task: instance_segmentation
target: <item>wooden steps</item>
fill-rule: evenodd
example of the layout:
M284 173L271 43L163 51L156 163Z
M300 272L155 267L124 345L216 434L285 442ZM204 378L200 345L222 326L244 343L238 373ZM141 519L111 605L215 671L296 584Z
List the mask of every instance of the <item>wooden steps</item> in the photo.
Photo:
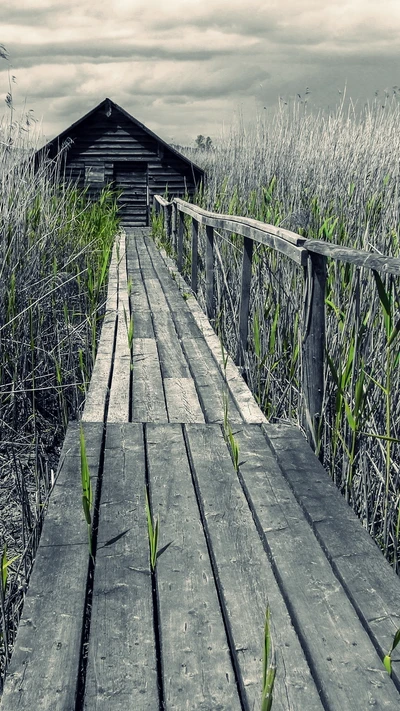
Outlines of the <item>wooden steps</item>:
M183 299L169 263L155 248L146 231L137 229L113 256L106 316L83 423L98 513L94 565L90 563L81 495L78 427L71 425L65 442L57 481L50 503L0 708L4 711L83 711L159 710L252 711L260 707L265 606L270 605L277 666L273 711L364 711L369 708L394 710L399 705L400 669L394 660L392 680L381 663L400 624L400 581L340 495L296 427L267 424L231 360L225 368L219 342L193 298ZM155 572L151 572L145 502L147 491L153 516L160 521L159 555ZM232 429L239 448L239 468L236 472L223 432L225 397ZM128 343L125 313L134 320L132 351Z

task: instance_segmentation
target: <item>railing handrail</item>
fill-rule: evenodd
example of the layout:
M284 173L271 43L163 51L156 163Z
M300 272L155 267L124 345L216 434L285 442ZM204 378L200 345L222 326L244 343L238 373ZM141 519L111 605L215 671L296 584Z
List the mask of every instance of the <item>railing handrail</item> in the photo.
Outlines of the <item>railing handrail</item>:
M352 264L357 267L362 267L394 275L400 275L400 258L390 257L369 252L365 250L360 250L334 244L319 240L312 240L304 241L304 248L309 252L315 253L340 261Z
M363 250L355 249L316 239L309 239L289 230L243 216L229 215L211 212L178 198L169 201L159 195L155 195L153 199L163 207L173 207L174 203L180 211L196 219L199 224L207 225L219 229L226 229L282 252L291 258L297 263L305 265L307 261L307 252L317 253L326 257L352 264L358 267L364 267L388 274L400 275L400 258L385 256ZM283 243L288 243L299 249L292 250ZM270 236L278 238L277 241L266 239Z
M190 216L200 224L217 229L224 229L270 247L284 254L297 263L304 266L307 261L307 252L301 245L307 240L296 233L248 217L222 214L211 212L176 197L170 203L157 194L154 199L163 207L176 205L179 211Z

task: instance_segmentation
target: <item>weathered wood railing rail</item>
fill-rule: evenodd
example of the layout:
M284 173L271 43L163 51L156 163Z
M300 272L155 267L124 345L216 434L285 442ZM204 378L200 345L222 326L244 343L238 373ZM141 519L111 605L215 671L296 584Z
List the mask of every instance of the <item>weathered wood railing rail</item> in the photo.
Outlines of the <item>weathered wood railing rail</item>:
M400 275L400 259L382 256L317 240L310 240L288 230L245 217L212 213L176 197L170 202L157 194L154 198L154 208L157 214L162 210L167 239L172 242L176 251L178 271L182 271L183 263L184 223L185 214L192 218L191 244L191 288L197 295L198 285L198 235L199 225L204 225L206 230L205 285L206 308L208 317L212 320L214 315L214 229L221 229L244 237L244 243L240 291L239 334L236 358L237 365L242 365L247 347L253 248L254 242L267 246L291 259L304 270L304 314L301 328L302 338L302 384L305 418L304 424L310 443L315 447L323 403L324 385L325 321L325 290L328 258L388 274Z

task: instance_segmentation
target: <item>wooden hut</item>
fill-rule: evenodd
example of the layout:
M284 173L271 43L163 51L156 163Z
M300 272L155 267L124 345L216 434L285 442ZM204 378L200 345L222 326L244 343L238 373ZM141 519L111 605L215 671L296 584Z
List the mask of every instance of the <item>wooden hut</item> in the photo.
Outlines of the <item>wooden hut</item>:
M169 145L118 105L107 98L38 151L53 160L62 149L66 177L71 179L81 187L87 187L89 194L94 197L106 185L112 184L121 193L119 207L123 225L145 226L149 224L149 215L154 193L163 194L167 190L170 197L192 196L204 178L204 171Z

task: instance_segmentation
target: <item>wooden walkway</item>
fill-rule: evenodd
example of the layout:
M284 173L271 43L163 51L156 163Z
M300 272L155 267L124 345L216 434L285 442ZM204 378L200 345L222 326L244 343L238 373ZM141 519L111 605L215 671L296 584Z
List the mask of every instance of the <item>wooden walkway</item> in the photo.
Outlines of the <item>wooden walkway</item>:
M93 565L89 560L86 528L81 503L79 428L69 427L2 699L0 711L127 711L194 711L252 711L260 708L265 609L270 603L277 668L272 711L365 711L370 708L394 710L399 707L400 667L394 660L392 680L381 664L400 622L400 581L340 495L295 427L267 424L231 360L225 365L218 339L193 298L179 292L180 279L155 247L146 229L138 229L116 248L110 273L107 312L83 418L87 452L96 499L96 537ZM159 555L155 572L150 569L144 492L149 491L152 513L160 519ZM231 426L239 448L239 468L236 472L223 432L225 397ZM132 340L127 337L132 313L134 328Z

